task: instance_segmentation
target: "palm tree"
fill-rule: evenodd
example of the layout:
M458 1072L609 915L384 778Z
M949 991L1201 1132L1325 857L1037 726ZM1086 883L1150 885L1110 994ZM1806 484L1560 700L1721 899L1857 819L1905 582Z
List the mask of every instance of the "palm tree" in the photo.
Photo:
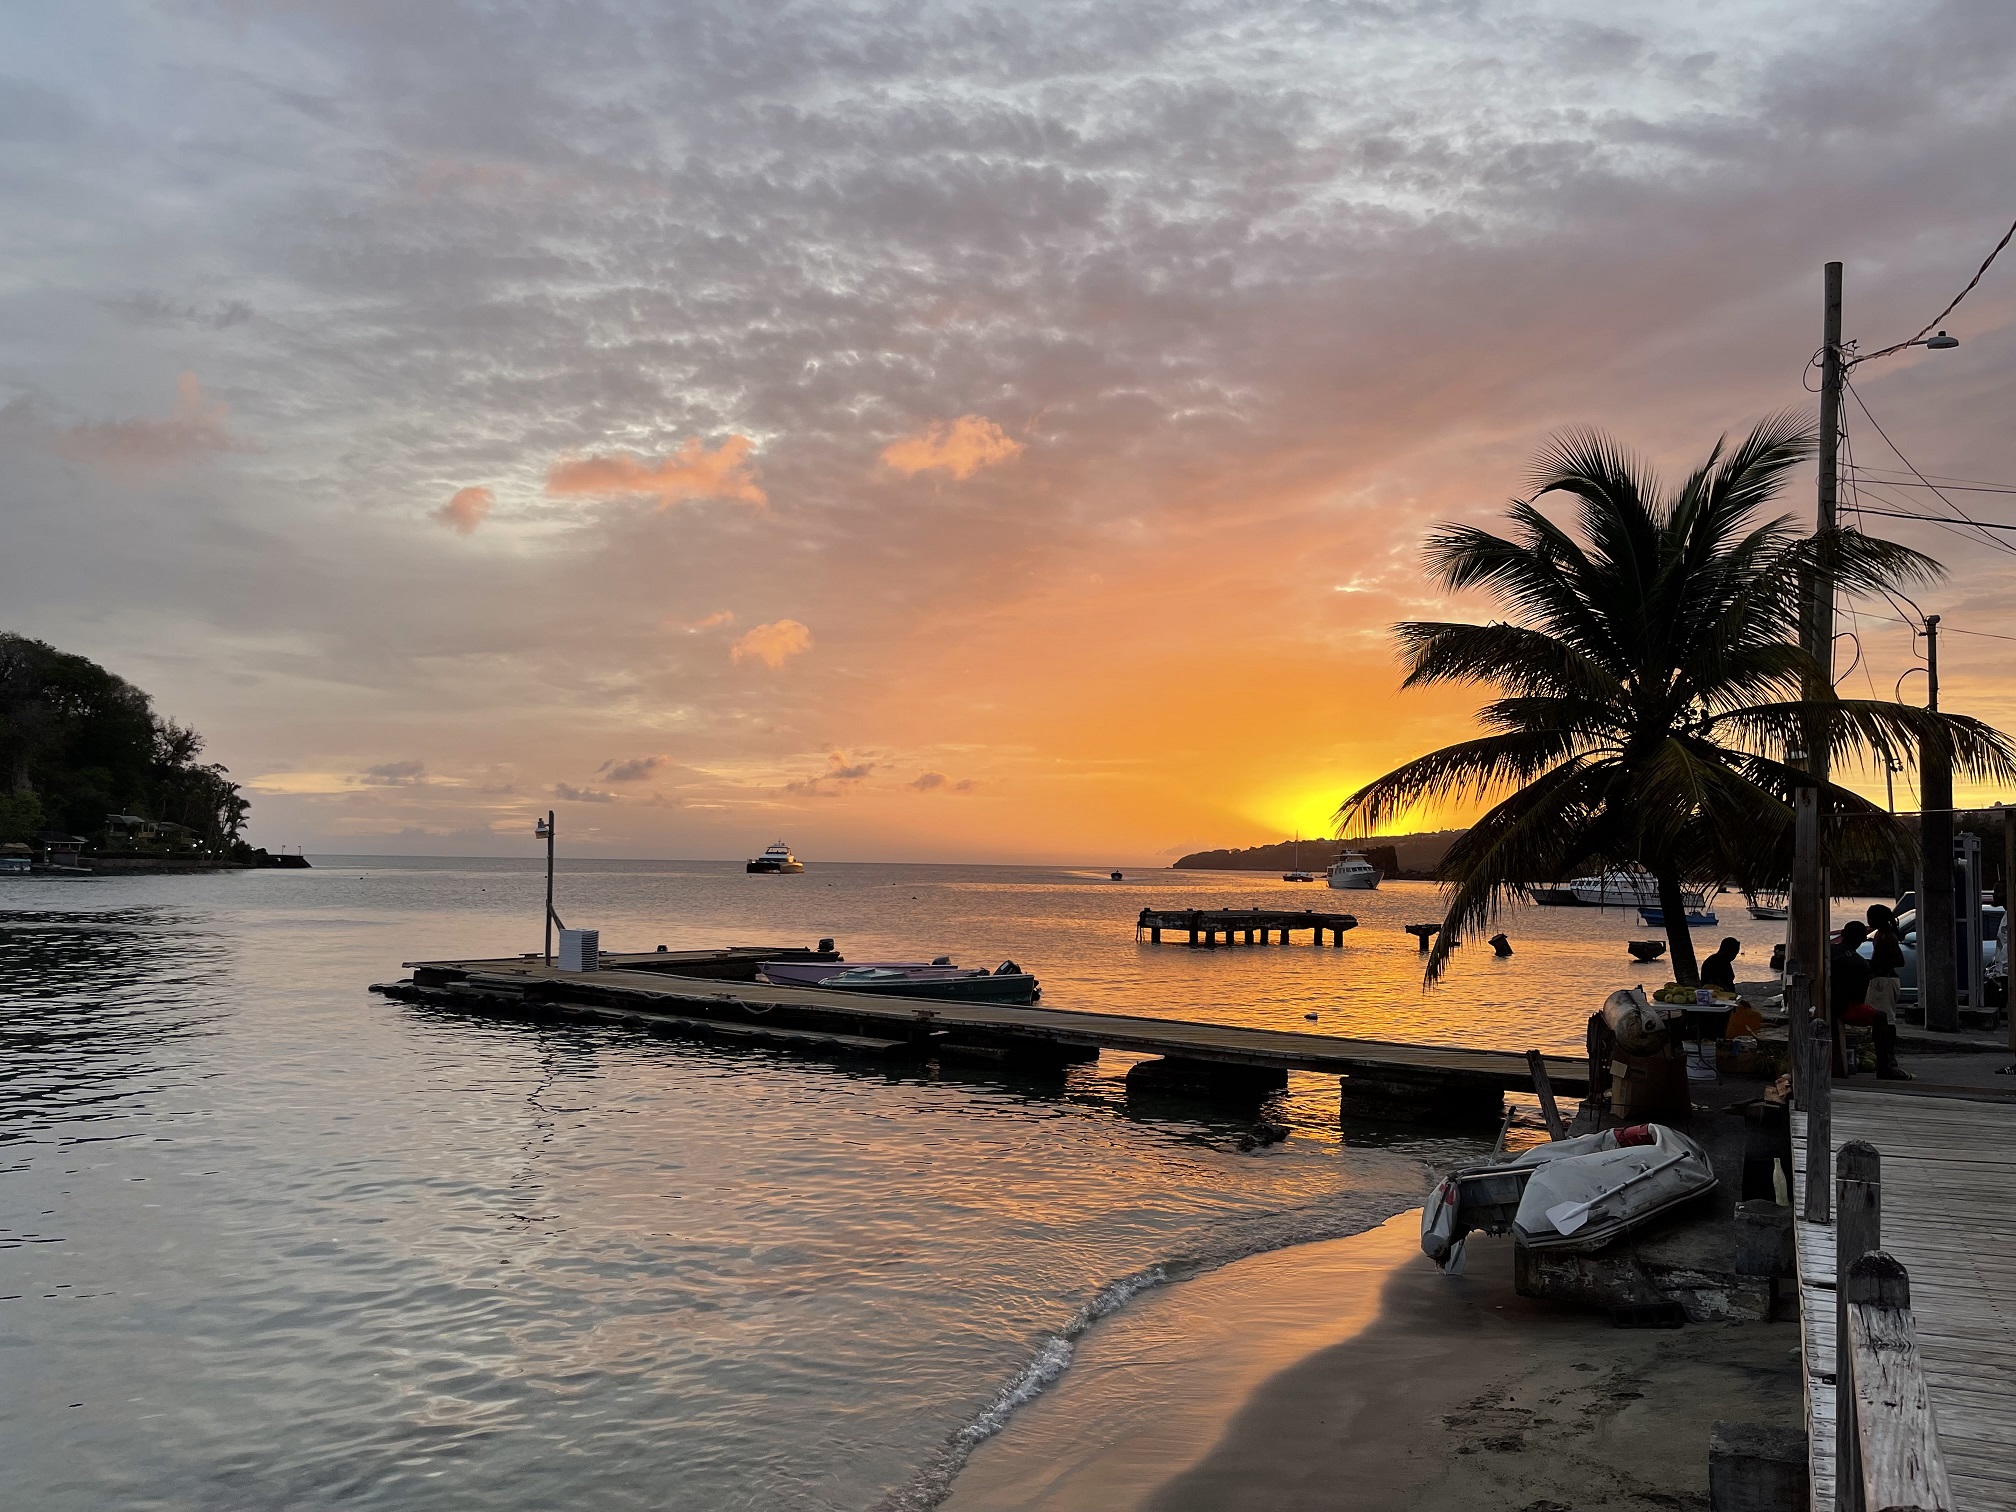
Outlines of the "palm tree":
M1472 526L1443 526L1427 541L1430 573L1447 590L1488 589L1509 615L1491 624L1412 622L1395 627L1411 687L1456 681L1494 687L1500 695L1478 714L1486 733L1417 758L1352 793L1336 814L1340 825L1369 835L1423 802L1497 801L1444 857L1447 911L1425 978L1439 977L1453 941L1487 923L1526 883L1563 877L1586 865L1638 863L1656 877L1676 980L1699 980L1682 900L1683 883L1769 885L1789 876L1794 789L1805 780L1799 754L1822 739L1837 764L1942 751L1969 777L2016 777L2016 759L2005 736L1978 721L1882 701L1839 698L1799 640L1803 586L1825 564L1844 592L1875 592L1938 577L1939 563L1906 548L1844 529L1811 536L1760 512L1811 449L1811 434L1797 416L1767 418L1733 449L1719 439L1704 463L1669 493L1643 463L1600 432L1579 429L1556 437L1536 458L1531 498L1511 504L1509 538ZM1909 844L1893 820L1851 790L1829 783L1821 794L1832 846L1895 852ZM1573 533L1546 516L1536 502L1556 494L1575 500Z

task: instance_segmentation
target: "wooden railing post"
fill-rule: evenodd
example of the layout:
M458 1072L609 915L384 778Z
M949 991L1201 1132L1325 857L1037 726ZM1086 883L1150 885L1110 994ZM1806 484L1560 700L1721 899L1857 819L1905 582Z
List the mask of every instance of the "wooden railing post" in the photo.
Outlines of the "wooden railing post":
M1860 1140L1844 1143L1836 1159L1836 1370L1837 1466L1848 1467L1857 1461L1856 1419L1852 1370L1848 1369L1848 1278L1854 1263L1867 1253L1880 1250L1880 1154L1874 1146ZM1861 1478L1844 1470L1836 1476L1835 1505L1838 1512L1862 1512Z
M1786 1014L1788 1063L1795 1103L1803 1109L1807 1098L1808 1075L1806 1063L1807 1037L1801 1032L1810 1006L1810 984L1797 959L1791 959L1786 964L1782 999Z
M1855 1427L1850 1456L1836 1458L1837 1484L1852 1482L1856 1508L1874 1512L1954 1512L1911 1312L1909 1278L1904 1266L1881 1249L1856 1258L1844 1279L1847 1329L1836 1349L1837 1380L1851 1379Z
M1825 1019L1813 1014L1797 1032L1806 1044L1806 1091L1799 1104L1806 1112L1806 1215L1807 1224L1824 1224L1833 1204L1829 1200L1829 1160L1835 1139L1835 1112L1833 1108L1835 1040Z

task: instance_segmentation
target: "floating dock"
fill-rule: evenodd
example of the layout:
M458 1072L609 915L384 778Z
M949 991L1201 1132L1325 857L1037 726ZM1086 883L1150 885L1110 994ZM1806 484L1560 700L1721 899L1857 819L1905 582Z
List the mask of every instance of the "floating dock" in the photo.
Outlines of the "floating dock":
M1532 1091L1533 1069L1524 1053L1346 1038L1329 1035L1022 1006L928 1002L843 990L771 985L754 981L761 960L820 958L802 949L741 948L731 951L605 955L594 972L560 972L534 957L410 962L411 979L375 988L393 998L464 1012L532 1018L582 1018L625 1024L662 1034L876 1058L972 1060L1041 1069L1094 1059L1103 1049L1150 1056L1128 1072L1129 1089L1248 1098L1283 1087L1291 1070L1336 1075L1343 1115L1401 1121L1489 1125L1496 1123L1505 1091ZM1554 1091L1586 1096L1586 1066L1580 1059L1543 1058Z
M1156 910L1143 907L1135 924L1137 942L1145 932L1151 943L1161 944L1164 930L1186 933L1189 948L1217 948L1222 935L1224 945L1289 944L1294 933L1310 931L1312 945L1323 946L1327 934L1334 945L1341 948L1344 933L1357 927L1359 921L1352 914L1320 912L1312 910Z

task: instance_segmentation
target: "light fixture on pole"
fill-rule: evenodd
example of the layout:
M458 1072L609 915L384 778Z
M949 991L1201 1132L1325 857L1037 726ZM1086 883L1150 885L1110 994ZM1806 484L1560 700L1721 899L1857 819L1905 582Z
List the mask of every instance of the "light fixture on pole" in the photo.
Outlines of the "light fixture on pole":
M552 932L556 917L553 898L554 891L555 838L556 828L554 811L549 811L544 817L535 821L535 837L545 839L547 846L547 854L543 946L543 962L550 968L553 964L553 941Z

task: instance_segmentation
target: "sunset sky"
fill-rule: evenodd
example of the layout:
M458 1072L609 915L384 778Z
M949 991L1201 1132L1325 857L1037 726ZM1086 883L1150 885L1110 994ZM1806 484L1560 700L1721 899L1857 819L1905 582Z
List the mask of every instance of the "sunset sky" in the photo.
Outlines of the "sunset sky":
M0 31L0 625L94 657L154 693L252 793L254 842L318 850L531 855L533 814L556 808L571 852L740 858L782 835L809 859L1163 862L1186 850L1319 833L1352 786L1469 728L1470 692L1398 693L1392 621L1491 612L1428 592L1417 550L1434 521L1491 518L1551 429L1600 424L1675 470L1771 410L1804 403L1825 259L1846 262L1848 330L1868 350L1910 335L1947 303L2016 214L2016 7L2008 4L1258 3L1254 0L480 5L440 0L86 0L8 7ZM2016 252L1949 319L1962 347L1870 364L1857 387L1887 434L1928 474L2016 484ZM2015 727L2016 559L1976 534L1871 518L1954 569L1921 603L1945 616L1943 706ZM1889 696L1915 655L1903 625L1864 613L1851 691ZM1902 466L1851 402L1855 461ZM2016 495L1955 494L1979 519L2016 521ZM1810 517L1810 473L1786 501Z

